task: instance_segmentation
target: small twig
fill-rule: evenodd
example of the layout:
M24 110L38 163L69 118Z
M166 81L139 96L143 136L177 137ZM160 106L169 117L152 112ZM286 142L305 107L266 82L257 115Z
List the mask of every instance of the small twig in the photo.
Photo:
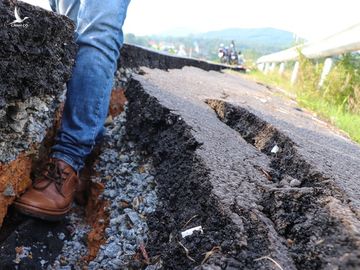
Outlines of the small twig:
M283 269L280 264L270 257L268 256L264 256L262 257L261 257L257 259L253 260L256 261L258 261L266 259L271 261L273 263L281 270L283 270Z
M212 248L211 251L209 251L205 253L205 257L201 263L202 266L212 255L221 250L221 247L220 246L216 246Z
M269 181L272 181L272 176L266 171L262 168L260 168L260 170L266 177Z
M193 262L195 262L195 260L189 256L189 250L180 242L178 242L181 247L185 250L186 257Z
M185 228L194 218L198 217L198 215L195 215L189 219L182 228Z
M140 244L139 248L146 263L147 264L148 264L149 266L150 262L146 249L145 250L145 246L143 242L141 243Z

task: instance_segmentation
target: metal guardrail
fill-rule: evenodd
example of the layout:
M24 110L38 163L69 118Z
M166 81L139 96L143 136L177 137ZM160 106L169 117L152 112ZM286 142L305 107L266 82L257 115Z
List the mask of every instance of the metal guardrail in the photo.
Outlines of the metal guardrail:
M257 63L276 63L289 61L298 59L298 50L300 49L303 54L308 58L312 59L317 58L326 57L354 51L360 50L360 23L345 30L318 41L308 43L302 46L298 46L279 52L268 55L261 57L257 60Z
M341 54L360 50L360 23L359 23L342 31L320 40L297 46L275 53L260 57L257 61L258 68L265 73L269 71L274 71L277 63L281 63L279 70L280 75L284 70L285 62L290 61L296 61L294 67L291 79L291 84L296 81L299 68L299 63L297 62L299 55L299 50L306 57L312 59L328 57L325 62L323 72L320 79L319 86L323 84L324 80L331 69L332 65L332 61L331 57Z

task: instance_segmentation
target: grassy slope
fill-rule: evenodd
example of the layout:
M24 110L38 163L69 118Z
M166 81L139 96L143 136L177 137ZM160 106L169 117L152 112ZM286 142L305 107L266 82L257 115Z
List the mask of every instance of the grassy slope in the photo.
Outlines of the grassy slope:
M253 71L245 77L249 78L271 86L280 87L283 89L287 89L288 92L295 94L299 105L312 111L318 116L324 120L336 126L346 133L356 142L360 143L360 115L342 110L340 107L323 99L320 94L313 91L301 91L295 86L291 86L290 81L290 75L286 74L282 76L276 73L273 73L269 75L265 75L261 72L257 71Z

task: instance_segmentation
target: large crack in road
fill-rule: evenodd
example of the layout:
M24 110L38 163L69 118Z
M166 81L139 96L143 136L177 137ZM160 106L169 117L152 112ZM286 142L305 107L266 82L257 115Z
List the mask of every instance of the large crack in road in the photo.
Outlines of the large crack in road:
M278 127L248 110L223 101L207 99L207 103L215 110L219 119L242 136L237 136L229 130L220 125L202 103L205 95L194 87L196 83L183 71L164 72L145 69L144 76L137 76L128 88L129 108L133 110L128 124L137 136L137 140L145 151L155 156L160 196L160 206L153 221L149 218L150 226L155 232L150 239L151 254L162 259L162 267L176 269L205 268L214 269L258 269L281 266L285 269L325 269L337 267L341 269L356 269L359 265L358 254L359 222L353 193L347 194L337 176L322 171L321 160L316 163L304 154L306 147L297 143ZM204 235L198 234L185 240L180 237L181 224L186 224L186 216L193 226L203 225ZM203 262L199 253L213 255ZM356 160L358 156L350 156L345 151L343 158ZM228 239L233 244L224 248L220 248ZM349 144L345 147L353 147L355 153L359 152L358 146ZM229 235L221 233L225 223ZM219 233L217 238L212 234L216 229ZM233 172L241 172L234 179ZM211 223L211 217L215 217L216 222ZM219 91L211 94L221 96ZM197 71L192 69L194 77Z
M359 245L359 221L347 203L348 197L336 187L333 180L325 177L308 163L298 152L296 144L272 125L245 109L220 100L207 100L206 102L217 114L219 119L238 132L249 143L271 158L270 172L263 171L268 177L271 184L262 187L263 198L261 203L264 208L262 212L272 220L278 233L286 240L289 251L298 269L315 269L338 266L347 269L353 267L353 263L357 261Z
M243 245L236 226L231 221L222 211L221 206L211 192L213 188L209 180L208 170L201 160L194 151L201 145L191 134L191 129L180 116L170 112L170 110L158 103L156 99L145 92L139 82L133 80L130 84L127 93L129 104L128 118L132 120L127 122L128 136L137 142L141 150L152 156L153 162L156 172L155 178L158 190L157 194L159 202L157 209L148 219L148 223L150 231L148 247L153 257L153 263L164 269L190 269L206 261L206 253L216 250L216 254L231 254ZM202 226L205 231L186 238L181 238L181 232L196 226Z

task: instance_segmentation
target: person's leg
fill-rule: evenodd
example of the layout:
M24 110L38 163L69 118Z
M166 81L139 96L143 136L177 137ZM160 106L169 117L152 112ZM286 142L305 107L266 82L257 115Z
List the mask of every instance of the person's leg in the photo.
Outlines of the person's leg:
M83 167L85 157L90 154L95 143L96 138L102 129L107 115L114 73L117 66L117 60L119 56L119 50L123 42L122 26L125 18L128 5L131 0L110 0L104 1L80 0L76 22L76 41L79 46L79 50L76 59L71 80L67 83L67 93L61 127L56 138L56 143L52 149L52 157L60 159L71 165L74 169L78 171ZM75 10L74 6L66 8L63 4L66 2L75 2L70 0L64 1L57 1L56 9L61 13L65 14L71 14Z
M53 11L66 16L73 20L76 26L77 22L78 12L79 12L80 0L60 0L62 1L56 0L49 0L49 4L52 10ZM96 138L96 144L102 141L105 135L106 131L105 127L104 126Z
M49 4L52 10L53 11L62 15L64 15L70 18L70 19L74 21L75 25L77 24L77 20L79 9L80 4L80 0L49 0Z
M53 12L57 12L56 5L56 1L54 0L49 0L49 4Z
M108 110L109 103L114 73L116 69L119 51L123 41L122 28L129 0L107 0L99 3L93 0L59 0L51 3L52 8L61 13L70 16L76 23L76 41L79 47L72 76L67 85L67 93L61 127L56 138L56 144L52 147L53 153L41 176L35 179L33 184L14 204L19 211L25 214L49 220L60 219L69 211L75 194L80 196L82 185L77 173L83 166L85 157L91 152L96 138L102 130Z

